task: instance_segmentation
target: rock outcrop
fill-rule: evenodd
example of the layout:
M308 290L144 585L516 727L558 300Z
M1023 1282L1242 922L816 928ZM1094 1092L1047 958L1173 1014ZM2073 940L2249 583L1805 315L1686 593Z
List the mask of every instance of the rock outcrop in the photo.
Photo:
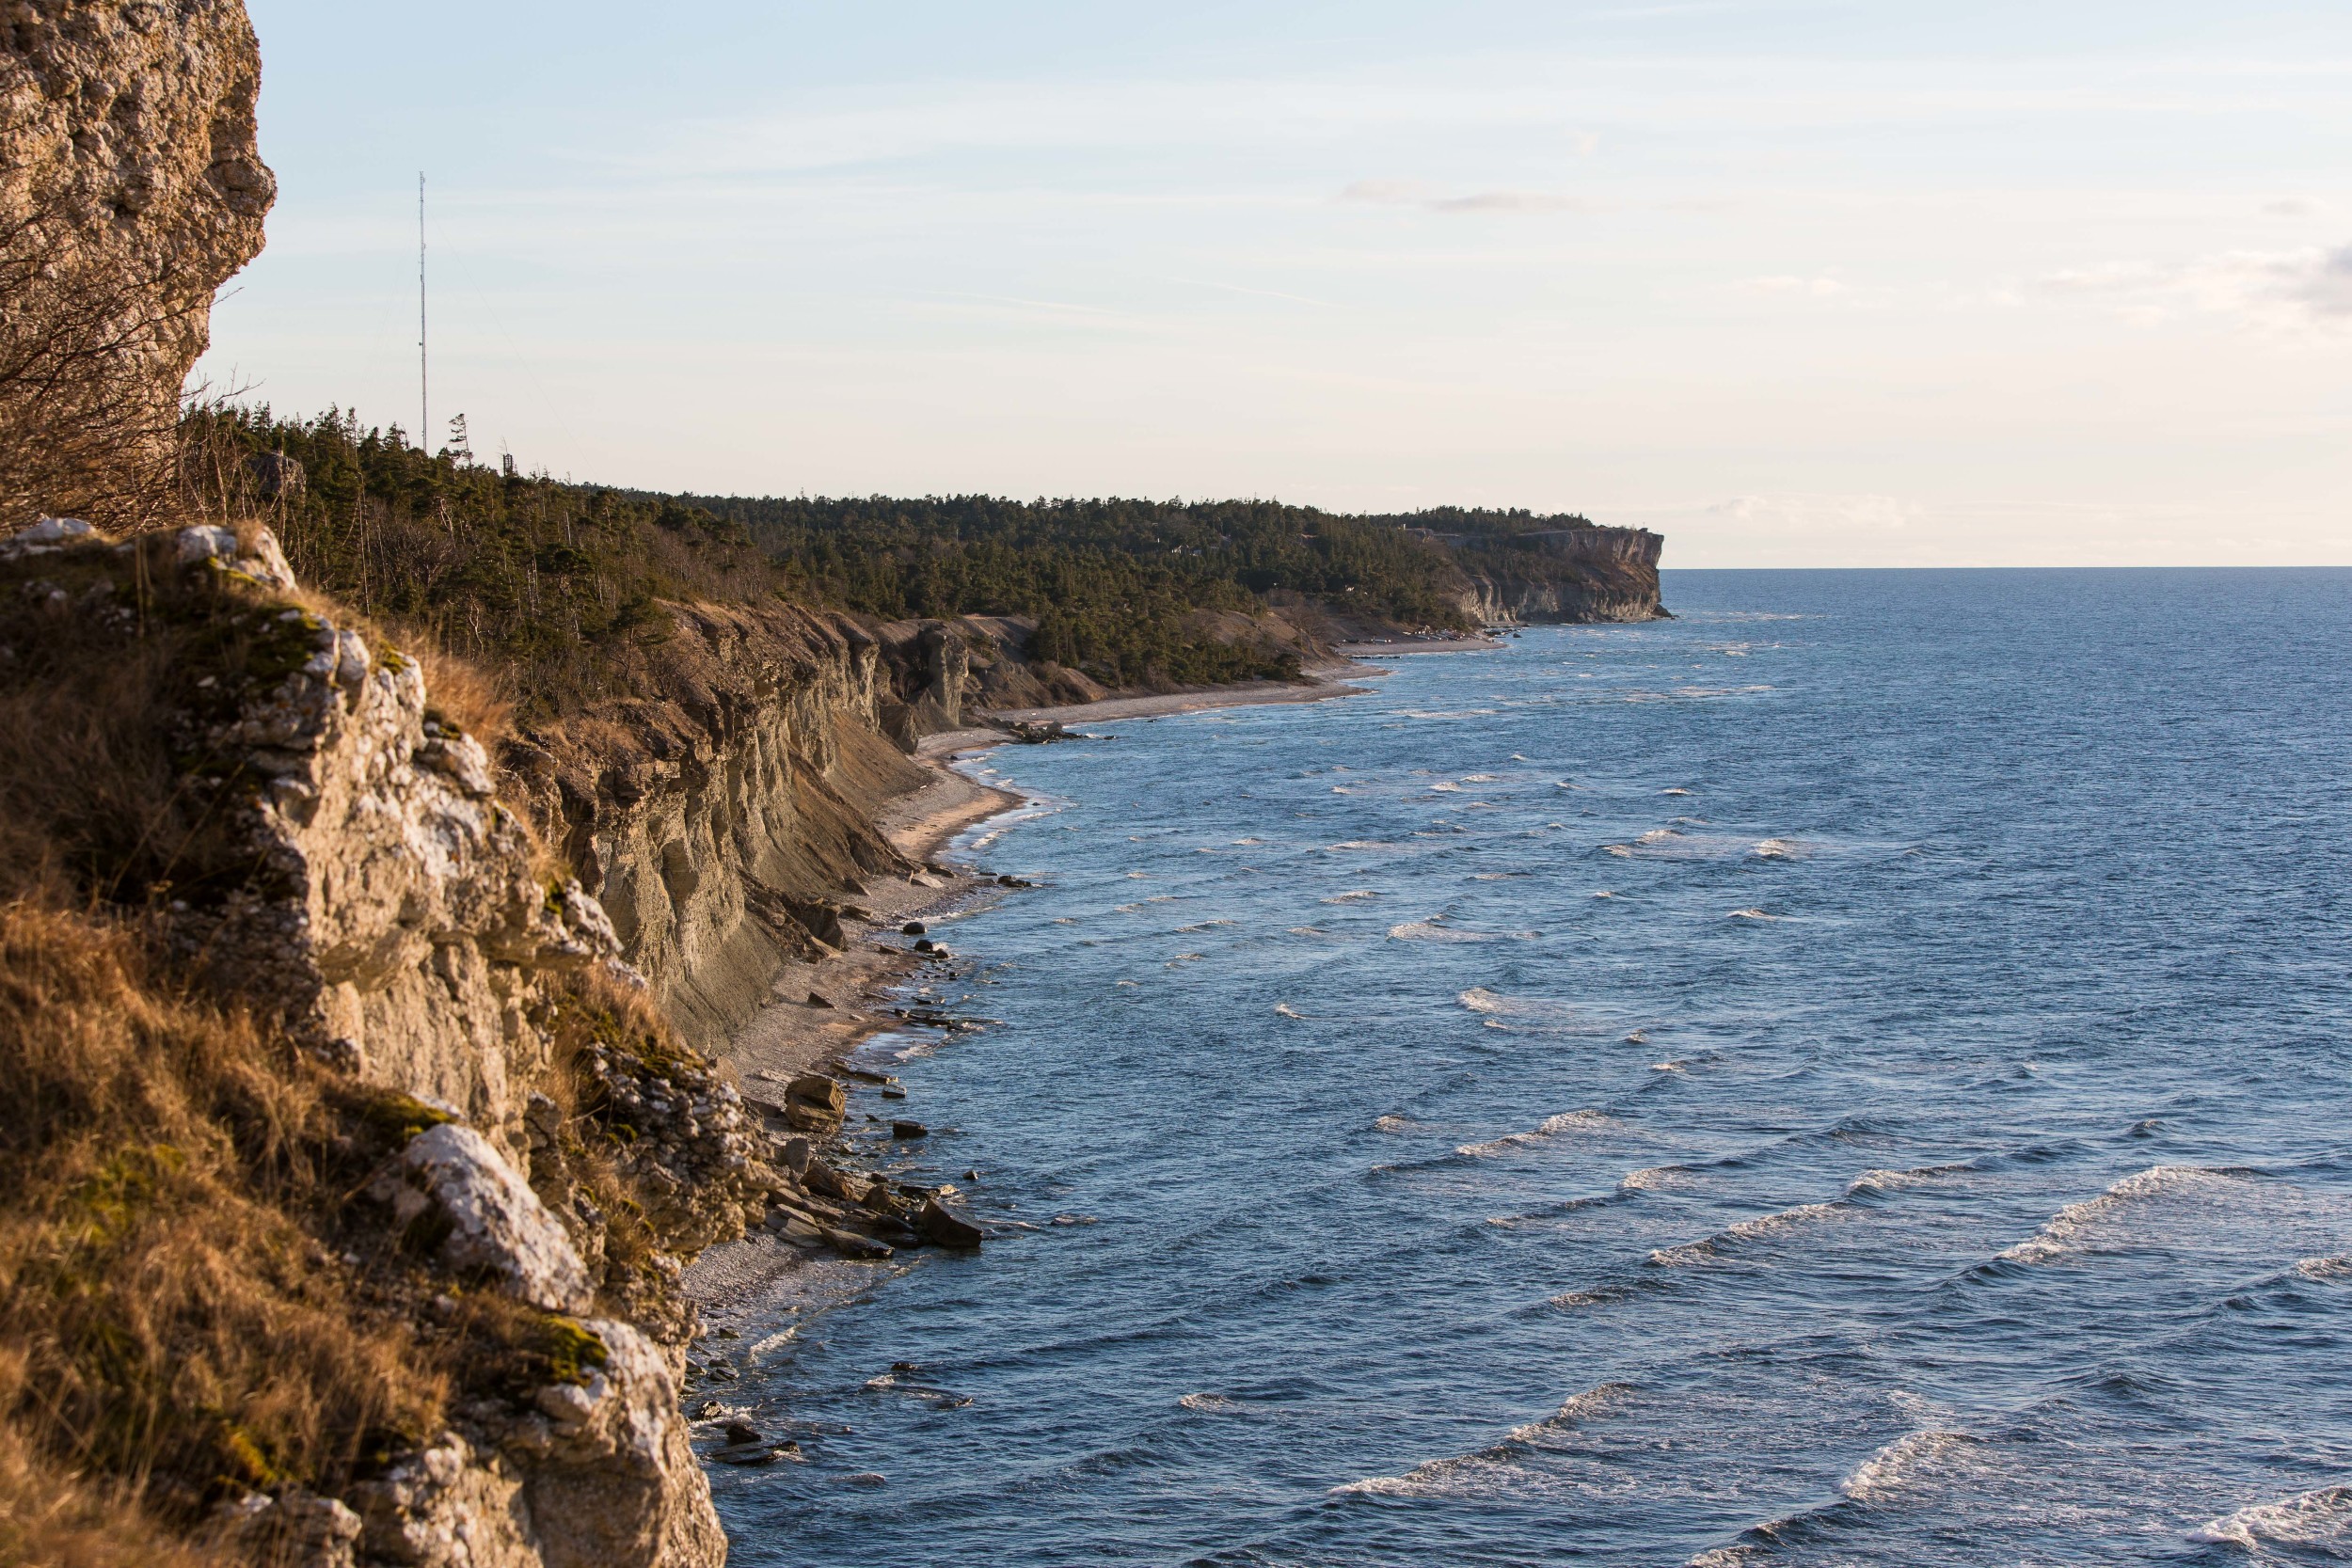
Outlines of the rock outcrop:
M261 250L276 182L257 150L255 115L261 66L255 36L240 0L11 0L0 8L0 445L43 436L53 454L15 451L0 466L0 505L75 504L81 491L104 496L103 470L150 474L169 440L185 377L208 343L211 303L217 287ZM31 520L0 515L0 527Z
M713 1050L762 1005L786 958L814 957L841 942L839 890L876 875L912 870L874 828L861 803L911 788L922 776L881 733L893 690L878 641L848 618L788 608L669 606L674 634L645 649L631 679L642 695L612 700L507 745L501 758L550 836L561 840L583 884L606 911L628 960L648 977L654 998L691 1042Z
M1663 537L1644 529L1582 528L1508 535L1427 535L1450 550L1466 581L1459 601L1466 613L1488 626L1605 622L1639 622L1665 617L1657 573Z
M553 873L522 817L496 800L484 748L433 701L419 662L298 590L266 531L202 528L119 543L78 522L50 520L0 540L0 589L12 611L0 641L0 669L18 681L119 663L155 683L114 716L126 744L160 732L179 816L160 820L168 854L135 847L125 869L148 879L142 917L184 973L285 1033L342 1075L362 1113L345 1146L391 1140L353 1197L380 1216L350 1255L379 1305L406 1300L421 1321L479 1291L512 1302L485 1320L543 1345L503 1359L439 1433L339 1502L288 1490L233 1503L219 1528L315 1542L311 1560L514 1568L699 1568L723 1560L723 1543L676 1398L693 1316L675 1289L679 1259L765 1213L769 1193L794 1185L767 1163L772 1144L717 1073L635 1008L616 933L577 882ZM536 1386L512 1387L516 1369L533 1368Z

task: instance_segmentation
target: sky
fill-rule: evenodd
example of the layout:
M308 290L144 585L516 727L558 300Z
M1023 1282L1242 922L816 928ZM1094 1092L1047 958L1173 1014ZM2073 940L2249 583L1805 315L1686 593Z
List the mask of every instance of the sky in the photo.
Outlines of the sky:
M1668 566L2352 564L2352 7L2153 0L1838 4L1829 0L1194 0L1183 7L1055 0L898 0L888 6L738 0L512 0L383 8L249 0L264 58L261 141L281 182L265 253L225 291L200 380L290 414L354 407L364 420L417 430L417 176L427 176L434 431L463 411L477 455L586 481L706 493L1268 498L1343 510L1518 506L1664 532Z

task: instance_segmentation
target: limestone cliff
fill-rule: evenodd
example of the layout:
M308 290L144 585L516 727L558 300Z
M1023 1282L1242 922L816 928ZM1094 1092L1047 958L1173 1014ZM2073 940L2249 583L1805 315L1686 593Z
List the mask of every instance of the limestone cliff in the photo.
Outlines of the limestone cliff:
M1645 621L1664 617L1658 573L1663 537L1643 529L1581 528L1507 535L1428 534L1449 549L1465 580L1459 596L1465 611L1487 625Z
M262 221L275 197L275 181L258 152L254 115L261 71L256 39L240 0L8 0L0 5L0 509L72 509L106 520L151 505L151 483L167 454L183 385L207 340L214 291L262 248Z
M767 1193L792 1187L768 1162L772 1144L732 1090L630 997L641 985L604 914L499 798L484 749L456 715L437 705L420 662L334 605L302 595L267 531L201 526L119 543L77 521L49 520L0 539L0 704L20 738L46 724L62 760L18 752L0 777L13 826L40 830L5 858L145 929L173 968L258 1027L299 1053L271 1070L314 1084L328 1166L314 1195L278 1219L321 1258L300 1297L408 1337L421 1347L418 1375L454 1384L432 1428L391 1435L373 1462L278 1460L245 1436L246 1480L204 1527L215 1539L312 1562L552 1568L717 1564L725 1549L676 1400L692 1315L675 1290L679 1259L765 1212ZM199 1407L186 1415L199 1465L224 1418ZM59 1379L108 1377L75 1361L77 1340L57 1350ZM8 1334L38 1335L11 1297ZM244 1288L265 1296L289 1288L266 1274ZM811 788L785 759L785 797ZM71 1219L88 1180L63 1195Z
M787 607L667 606L668 634L634 651L621 678L633 691L509 742L502 756L520 791L611 918L622 947L676 1026L701 1048L715 1049L758 1009L786 957L808 957L841 937L836 902L846 889L878 874L909 870L866 815L871 802L916 784L922 775L882 734L899 699L881 641L850 618Z

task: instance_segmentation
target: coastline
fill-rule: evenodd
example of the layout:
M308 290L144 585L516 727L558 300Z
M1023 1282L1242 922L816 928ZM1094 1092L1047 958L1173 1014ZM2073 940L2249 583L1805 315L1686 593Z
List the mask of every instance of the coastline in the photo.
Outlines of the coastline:
M893 997L929 960L898 944L905 922L957 920L987 908L1015 887L967 865L943 863L939 858L958 836L981 823L1030 806L1031 798L978 783L954 768L955 761L1021 740L1000 728L970 727L926 736L914 755L930 776L922 786L883 802L875 820L893 847L921 868L910 879L878 879L855 901L871 919L845 919L842 950L813 961L788 960L771 987L770 1003L729 1040L718 1062L747 1103L773 1117L783 1115L788 1082L812 1071L849 1078L848 1058L865 1042L905 1024L892 1008ZM793 1277L829 1259L755 1230L742 1239L711 1246L686 1270L683 1285L710 1328L725 1326L802 1294ZM993 718L1015 722L1073 724L1152 718L1227 707L1299 704L1368 693L1372 688L1349 683L1388 674L1383 669L1351 661L1311 673L1302 681L1115 698L1090 704L993 713Z
M1490 634L1482 633L1459 638L1416 640L1398 641L1350 641L1335 644L1334 655L1352 660L1418 655L1492 651L1507 646L1502 640Z

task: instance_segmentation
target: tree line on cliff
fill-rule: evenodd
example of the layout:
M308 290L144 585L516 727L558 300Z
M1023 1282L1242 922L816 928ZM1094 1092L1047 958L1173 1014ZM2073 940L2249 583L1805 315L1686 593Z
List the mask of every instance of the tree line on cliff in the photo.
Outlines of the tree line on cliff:
M1467 629L1454 559L1429 531L1496 540L1585 523L1580 517L1455 509L1413 515L1349 515L1267 501L1011 500L976 496L910 499L666 496L556 480L416 447L400 429L369 427L339 408L313 418L281 417L266 406L212 404L188 415L190 481L224 512L247 504L271 515L300 576L373 615L427 628L451 651L514 671L523 706L553 714L598 692L604 653L617 640L666 636L657 599L744 603L780 598L891 620L964 615L1022 616L1036 622L1029 653L1117 687L1194 685L1296 675L1295 655L1219 638L1206 611L1255 612L1303 600L1404 626Z

